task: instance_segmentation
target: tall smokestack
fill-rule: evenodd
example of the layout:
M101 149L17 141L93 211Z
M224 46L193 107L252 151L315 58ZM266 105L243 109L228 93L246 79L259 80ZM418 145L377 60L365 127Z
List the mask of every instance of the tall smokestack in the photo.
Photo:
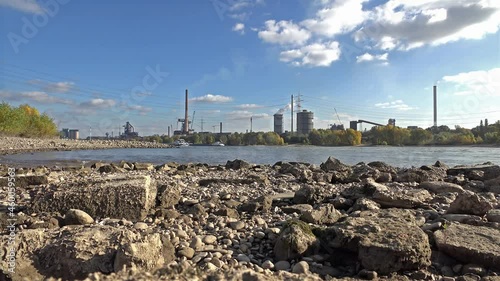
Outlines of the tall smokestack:
M291 95L291 132L293 135L293 126L294 122L293 113L294 109L293 111L294 108L293 95Z
M433 87L433 92L434 108L434 127L437 127L437 87L435 84Z
M188 134L189 132L188 112L188 89L186 89L185 94L185 119L184 126L183 130L185 134Z
M223 129L222 128L222 124L224 123L220 122L220 134L222 134Z

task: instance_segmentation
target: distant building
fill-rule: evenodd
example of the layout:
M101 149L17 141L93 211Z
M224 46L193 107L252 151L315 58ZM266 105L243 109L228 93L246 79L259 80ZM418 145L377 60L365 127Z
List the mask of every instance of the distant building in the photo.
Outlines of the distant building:
M274 132L278 134L282 134L283 132L283 114L276 113L275 115L274 113Z
M68 139L79 139L79 130L77 129L73 129L63 128L60 133L61 137L61 138Z
M297 133L300 134L308 134L314 129L313 120L314 116L313 112L305 110L301 111L303 112L298 112L297 115Z
M407 129L414 130L419 129L419 127L417 126L408 126Z
M79 130L77 129L73 129L69 130L69 137L67 138L72 139L79 139Z
M331 124L330 130L345 130L345 128L343 124L338 124L340 125L334 124L332 126Z

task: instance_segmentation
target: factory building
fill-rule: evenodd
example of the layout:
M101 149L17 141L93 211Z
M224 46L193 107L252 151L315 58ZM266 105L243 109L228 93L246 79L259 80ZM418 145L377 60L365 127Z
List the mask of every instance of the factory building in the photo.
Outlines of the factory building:
M73 129L63 128L61 132L61 137L65 139L79 139L79 130L77 129Z
M274 113L274 132L278 134L282 134L283 132L283 114L276 113L275 115Z
M313 112L305 110L302 111L297 113L297 133L300 134L308 134L314 129L313 120L314 116Z

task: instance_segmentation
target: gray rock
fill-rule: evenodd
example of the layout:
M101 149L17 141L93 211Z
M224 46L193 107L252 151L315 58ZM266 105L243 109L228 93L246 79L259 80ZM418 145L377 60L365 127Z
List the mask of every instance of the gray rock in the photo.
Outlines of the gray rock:
M221 216L226 216L230 218L239 219L239 214L237 210L230 208L221 208L215 212L216 215Z
M116 254L119 247L133 241L138 241L142 237L127 230L122 230L107 226L95 226L91 228L79 226L62 230L45 246L37 251L37 258L39 270L46 276L50 276L67 280L83 279L90 273L97 272L110 273L115 270L114 263Z
M225 164L226 169L240 170L241 169L247 169L251 167L251 164L243 160L237 159L232 161L227 161L226 166Z
M493 179L488 180L484 182L484 187L487 191L496 193L500 193L500 176Z
M305 261L300 261L293 266L292 271L293 273L300 274L308 274L309 272L309 264Z
M422 182L419 186L419 187L427 190L434 193L444 193L453 192L460 193L464 192L464 190L460 185L452 183L441 181L430 181L426 182Z
M277 262L276 263L274 268L278 271L281 270L289 270L291 266L289 262L287 261L279 261Z
M240 230L244 228L245 227L245 223L241 221L237 221L233 222L230 222L229 224L232 229L236 230Z
M492 209L491 211L490 209L486 215L487 220L491 222L496 222L500 223L500 209Z
M380 204L370 199L366 198L358 198L352 207L349 211L350 212L358 211L375 210L379 210L380 208Z
M436 244L439 250L452 257L463 262L469 263L473 263L488 267L498 267L500 264L500 230L481 226L475 226L453 223L445 229L434 232L434 236Z
M66 212L64 219L64 224L67 225L83 225L92 224L94 223L94 219L84 211L76 209L71 209Z
M246 255L244 254L238 254L236 257L237 260L241 262L250 262L250 258Z
M265 269L274 269L275 265L271 262L273 261L267 260L262 263L262 268Z
M271 196L260 196L260 197L253 201L249 202L247 202L239 206L239 211L244 212L253 213L258 211L267 212L271 209L273 200Z
M178 255L181 256L185 257L188 259L194 258L193 257L195 253L195 251L194 249L189 247L185 247L178 251Z
M342 214L337 210L336 210L332 204L323 204L316 209L303 212L300 219L308 223L319 224L332 224L336 222L341 218Z
M481 276L483 276L487 275L488 271L483 267L479 265L475 264L465 264L462 269L462 274L473 274Z
M494 208L494 204L488 200L477 195L477 194L470 192L466 192L457 196L454 202L452 203L446 213L454 214L452 213L464 214L468 214L482 216L486 214L490 210Z
M375 189L375 190L372 196L372 199L383 207L390 208L394 207L399 208L414 208L420 206L425 202L431 199L432 195L426 190L420 189L412 189L410 188L402 190L400 189L390 188L384 185L375 182L370 178L365 182L365 186L369 188Z
M142 270L153 271L173 261L174 253L173 246L164 246L160 234L155 234L149 235L139 240L129 242L120 246L117 251L113 266L116 273L125 267L130 268L134 266Z
M289 260L312 253L315 253L319 248L319 242L311 230L309 225L300 221L288 221L282 230L274 246L274 252L276 259L280 261Z
M143 220L149 212L149 210L155 206L156 196L156 182L148 176L139 176L129 177L116 174L115 174L96 179L87 179L74 183L65 183L63 188L53 191L52 189L44 190L35 196L31 208L31 212L54 212L65 213L70 209L79 209L89 214L90 216L103 218L107 217L120 219L123 218L134 221Z
M297 191L296 191L294 196L293 201L296 204L308 204L313 205L321 202L324 198L324 193L318 188L307 184L303 186Z
M166 185L162 185L158 187L158 196L159 194L160 207L163 208L167 209L172 207L178 204L180 200L181 196L179 187Z
M333 251L339 249L357 254L357 258L365 269L375 271L381 274L387 274L403 270L412 270L421 268L430 265L430 261L431 251L427 235L418 226L415 218L412 212L408 210L392 209L386 209L375 212L371 211L360 212L359 217L349 217L343 221L331 227L317 231L317 236L321 239L322 246ZM349 259L347 255L345 258L339 257L341 259Z
M282 211L287 214L297 213L298 214L302 214L305 212L313 210L313 208L311 205L307 204L298 204L294 205L281 207Z
M149 163L136 163L138 162L134 163L134 170L143 171L151 171L155 170L155 168L153 164Z
M421 168L402 169L404 170L399 171L395 179L394 180L398 182L416 182L418 183L430 181L439 181L443 180L446 176L446 168L440 167L433 167L425 166Z
M468 167L460 166L448 169L448 175L455 175L464 174L468 178L474 180L480 180L484 181L500 177L500 166L496 165L476 165L478 166ZM482 172L482 175L474 176L477 171Z
M47 184L48 182L48 177L45 175L17 175L13 178L15 178L15 186L18 187L25 187L30 186ZM0 186L8 186L9 178L10 177L0 177Z

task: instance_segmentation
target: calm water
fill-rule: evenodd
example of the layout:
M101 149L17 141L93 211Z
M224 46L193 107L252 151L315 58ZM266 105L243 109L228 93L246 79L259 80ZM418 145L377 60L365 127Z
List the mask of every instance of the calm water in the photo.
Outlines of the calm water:
M451 166L463 164L477 164L489 161L500 165L500 147L331 147L297 146L272 147L266 146L228 147L196 146L192 147L165 149L119 149L97 150L69 151L43 152L31 154L8 155L0 157L0 162L7 164L37 165L60 164L68 162L94 161L117 162L121 160L133 162L148 162L159 164L174 161L180 163L196 162L212 164L224 164L227 160L242 159L251 163L262 164L273 164L278 161L293 161L319 164L323 162L330 156L340 159L343 163L354 164L360 162L383 161L394 166L403 167L417 166L431 164L439 160Z

